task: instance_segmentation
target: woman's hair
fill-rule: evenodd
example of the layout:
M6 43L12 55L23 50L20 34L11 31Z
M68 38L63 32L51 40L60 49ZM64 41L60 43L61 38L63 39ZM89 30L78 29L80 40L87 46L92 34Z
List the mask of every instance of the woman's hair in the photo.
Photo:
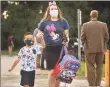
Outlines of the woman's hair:
M47 8L45 13L44 16L40 22L51 20L49 19L51 18L49 13L50 11L50 6L51 6L53 5L49 5ZM54 6L57 6L58 10L59 15L58 13L58 19L62 21L65 20L63 16L62 17L62 13L60 9L57 5Z

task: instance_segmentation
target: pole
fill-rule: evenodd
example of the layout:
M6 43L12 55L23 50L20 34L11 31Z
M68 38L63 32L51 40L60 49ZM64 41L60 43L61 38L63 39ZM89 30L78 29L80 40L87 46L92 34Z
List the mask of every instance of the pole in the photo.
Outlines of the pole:
M80 39L81 26L82 21L81 20L81 12L79 8L77 11L78 22L78 26L77 24L78 28L78 56L80 63L81 61L81 37Z

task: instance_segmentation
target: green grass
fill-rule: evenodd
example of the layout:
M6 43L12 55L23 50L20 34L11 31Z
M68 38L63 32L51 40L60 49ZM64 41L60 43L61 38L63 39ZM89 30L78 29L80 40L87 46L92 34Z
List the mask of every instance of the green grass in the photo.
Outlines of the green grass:
M81 67L77 73L77 76L85 76L85 62L82 62L81 65ZM105 74L105 64L103 64L103 73L102 75L104 78Z
M81 66L78 72L77 73L78 76L84 76L85 74L85 62L83 62L82 61Z
M8 50L2 50L1 53L1 55L8 55ZM19 50L13 50L12 55L18 55Z

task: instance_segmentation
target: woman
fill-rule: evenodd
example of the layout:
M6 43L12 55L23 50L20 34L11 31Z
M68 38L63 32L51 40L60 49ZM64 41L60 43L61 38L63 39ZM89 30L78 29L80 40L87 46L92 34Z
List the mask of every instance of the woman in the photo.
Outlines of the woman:
M65 35L67 39L69 42L69 34L68 29L69 31L69 25L67 21L63 18L62 13L58 6L57 7L56 2L49 2L49 5L45 13L44 17L41 21L40 25L39 25L38 29L43 32L42 34L44 37L46 48L45 46L46 50L47 65L47 69L50 70L48 77L49 80L48 87L59 87L60 83L59 81L56 81L55 77L52 76L52 73L56 63L59 57L61 49L64 43L64 45L67 45L67 42L63 42L64 37Z

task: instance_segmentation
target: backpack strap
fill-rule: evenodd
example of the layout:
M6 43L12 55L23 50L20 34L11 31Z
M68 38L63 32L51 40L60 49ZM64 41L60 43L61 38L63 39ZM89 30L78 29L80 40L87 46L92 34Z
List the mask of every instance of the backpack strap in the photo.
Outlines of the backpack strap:
M65 54L69 53L68 52L67 47L65 46L63 47L64 49Z
M60 55L56 64L57 65L60 61L60 60L62 57L64 51L64 47L62 46L61 50Z
M68 53L67 48L66 46L62 46L59 58L56 64L58 64L63 57L62 58L64 52L65 55L66 54Z

